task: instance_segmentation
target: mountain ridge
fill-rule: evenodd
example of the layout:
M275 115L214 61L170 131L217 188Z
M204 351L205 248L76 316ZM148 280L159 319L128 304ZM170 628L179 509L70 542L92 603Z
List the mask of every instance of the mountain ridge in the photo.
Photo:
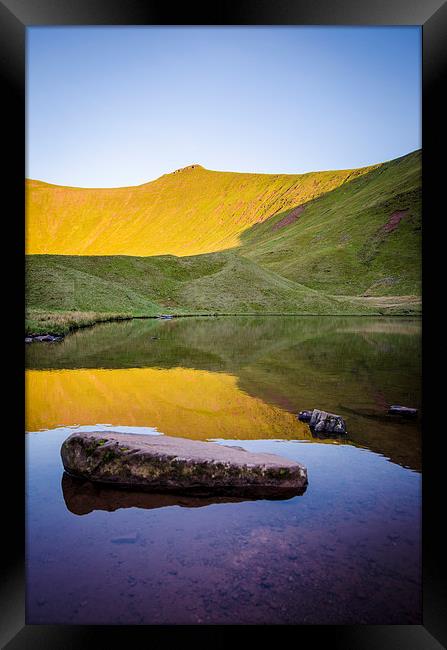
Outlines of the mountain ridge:
M356 176L364 174L378 166L347 170L312 172L304 174L263 174L213 171L194 165L165 175L142 185L118 188L82 188L54 185L30 179L26 183L27 230L26 237L26 253L31 254L81 254L106 255L115 254L148 255L172 254L180 256L214 252L239 245L241 232L256 223L264 221L283 209L291 209L301 202L313 199ZM183 233L178 232L180 223Z
M420 314L421 270L421 150L388 162L359 170L308 173L304 175L264 175L210 171L196 165L161 177L146 185L129 188L96 190L50 186L30 180L27 186L27 308L43 316L58 311L137 315L217 313L360 314Z
M373 163L356 168L356 167L322 170L311 170L304 172L291 173L281 172L250 172L230 170L217 170L208 168L198 163L192 163L160 175L153 179L132 185L121 185L108 187L92 186L79 186L67 185L60 183L55 183L36 178L26 177L24 182L42 184L61 188L82 189L96 189L100 190L119 189L128 189L141 187L147 185L164 177L168 176L196 168L210 172L220 173L239 174L257 176L267 176L276 177L280 176L291 177L304 176L308 174L315 174L327 172L344 172L365 169L369 169L380 166L392 161L397 161L422 151L420 147L396 158L378 162L380 163Z

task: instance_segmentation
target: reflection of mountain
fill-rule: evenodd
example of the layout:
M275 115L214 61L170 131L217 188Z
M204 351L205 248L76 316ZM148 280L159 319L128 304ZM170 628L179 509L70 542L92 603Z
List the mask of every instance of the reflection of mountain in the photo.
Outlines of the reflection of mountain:
M417 351L419 347L420 321L416 319L393 318L343 317L234 316L222 317L185 318L168 320L144 319L102 324L75 332L58 345L32 345L27 347L27 367L37 369L68 368L84 368L169 367L177 366L234 373L240 368L274 355L279 351L286 355L308 340L314 345L326 339L330 345L335 335L344 334L349 341L358 340L359 352L364 352L369 347L361 343L368 340L380 343L392 342L396 351L409 343Z
M265 487L258 495L254 491L232 496L215 496L211 497L186 495L162 494L117 489L74 478L64 472L61 481L62 493L68 510L77 515L84 515L96 510L102 510L110 512L123 508L131 508L154 509L175 506L190 508L202 507L215 504L230 503L239 503L249 500L266 499L273 500L277 499L286 500L301 495L305 490L281 489L273 489L269 492Z
M197 439L216 438L250 439L265 438L312 439L306 425L297 421L294 415L260 399L249 395L239 389L236 378L228 374L180 368L164 369L142 368L107 370L93 369L44 371L27 371L26 385L27 391L26 430L31 431L79 424L84 425L100 423L106 424L155 427L163 434Z
M77 378L84 372L84 383L79 383L72 371L60 373L30 373L28 383L35 396L28 398L28 430L66 424L113 422L109 414L116 413L121 420L112 423L155 426L166 433L198 437L259 438L263 437L311 439L307 426L296 421L293 414L303 409L316 407L343 415L347 422L350 442L384 454L395 462L418 469L420 465L420 441L417 423L382 418L391 403L420 407L420 325L418 321L399 319L304 317L222 317L205 319L189 318L170 321L145 320L103 325L71 335L63 343L51 346L33 344L27 349L29 367L36 369L63 368L135 368L126 373L122 370L102 382L101 370L77 371ZM86 405L92 400L105 408L89 412ZM69 421L60 417L71 410ZM197 372L188 374L187 368L194 368ZM147 369L138 375L137 367Z

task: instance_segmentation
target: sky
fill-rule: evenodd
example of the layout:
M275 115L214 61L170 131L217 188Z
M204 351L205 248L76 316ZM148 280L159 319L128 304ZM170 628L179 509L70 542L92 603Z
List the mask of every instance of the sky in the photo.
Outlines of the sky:
M53 183L83 187L110 187L138 185L193 163L215 170L267 173L301 173L318 170L355 168L396 158L421 147L421 27L125 27L27 27L26 140L26 177Z

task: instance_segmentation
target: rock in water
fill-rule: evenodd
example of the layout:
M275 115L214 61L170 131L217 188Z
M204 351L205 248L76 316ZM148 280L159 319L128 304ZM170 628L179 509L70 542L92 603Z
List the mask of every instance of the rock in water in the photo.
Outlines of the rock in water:
M305 422L309 422L312 416L313 411L311 410L304 410L299 412L298 417L299 420Z
M391 415L400 415L406 417L410 417L412 418L417 416L418 410L414 408L405 407L396 405L392 405L387 412Z
M117 487L144 489L152 491L168 491L176 493L215 494L263 494L270 496L294 489L302 493L307 485L307 469L300 464L273 454L253 453L239 448L181 438L135 434L125 434L108 432L75 432L64 441L61 448L61 455L64 467L69 474Z
M345 420L341 416L316 409L313 409L309 422L309 426L312 431L318 434L327 433L329 434L342 435L347 433Z

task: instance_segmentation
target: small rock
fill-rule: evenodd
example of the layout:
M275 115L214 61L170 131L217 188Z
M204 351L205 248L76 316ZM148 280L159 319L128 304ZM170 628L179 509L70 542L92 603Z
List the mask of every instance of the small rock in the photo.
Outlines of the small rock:
M299 420L305 422L309 422L311 418L313 410L304 410L299 412L298 417Z
M30 337L25 337L25 343L32 343L33 341L34 340Z
M33 340L41 342L53 342L62 340L63 337L49 334L44 334L46 335L40 335L34 336Z
M417 416L418 410L415 408L410 408L396 405L392 405L388 410L388 414L393 415L400 415L404 417L410 417L412 418Z
M297 417L301 421L307 421L312 432L316 434L322 434L343 435L347 433L345 420L341 416L323 411L318 409L313 409L312 411L306 410L299 413Z

